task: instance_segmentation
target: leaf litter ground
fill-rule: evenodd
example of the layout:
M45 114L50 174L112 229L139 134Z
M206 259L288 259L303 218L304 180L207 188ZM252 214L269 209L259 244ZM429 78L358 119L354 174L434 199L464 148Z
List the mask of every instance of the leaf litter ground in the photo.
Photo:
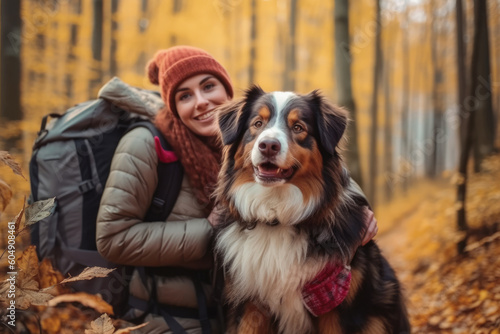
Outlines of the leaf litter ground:
M403 216L395 222L388 222L392 227L376 238L384 253L395 268L405 290L413 333L450 333L454 334L477 333L500 333L500 232L500 156L493 156L485 162L483 172L471 175L467 183L468 187L466 206L468 223L471 229L465 254L457 256L456 243L462 236L456 230L456 202L456 185L442 185L410 210L406 210ZM383 226L384 222L379 220L379 225Z

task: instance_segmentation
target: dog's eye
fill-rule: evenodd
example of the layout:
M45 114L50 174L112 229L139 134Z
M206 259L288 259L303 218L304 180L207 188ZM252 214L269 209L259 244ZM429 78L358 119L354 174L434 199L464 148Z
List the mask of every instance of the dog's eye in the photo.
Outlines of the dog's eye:
M296 123L293 127L293 131L296 133L299 133L304 131L304 129L301 125L297 124Z
M261 121L257 121L254 123L254 127L256 128L260 128L263 124L263 122Z

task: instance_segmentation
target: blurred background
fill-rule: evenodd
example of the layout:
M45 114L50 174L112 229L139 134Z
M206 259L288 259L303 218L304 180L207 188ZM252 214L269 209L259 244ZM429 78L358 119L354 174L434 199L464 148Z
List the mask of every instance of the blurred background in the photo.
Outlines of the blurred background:
M96 97L100 87L115 75L133 86L155 89L145 77L145 65L157 50L175 45L193 45L207 50L228 69L238 96L253 83L267 90L293 90L304 94L318 88L335 103L349 108L352 119L347 158L354 177L363 187L374 205L392 198L395 191L422 177L441 177L443 172L456 170L460 151L461 104L476 105L475 91L470 99L458 97L457 36L463 43L461 55L467 82L470 75L474 40L474 1L463 1L461 28L457 29L456 0L378 0L332 1L314 0L215 0L205 1L169 0L1 0L1 78L0 111L3 149L23 154L23 162L29 159L33 140L42 116L51 112L60 112L77 103ZM481 29L488 28L480 37L478 62L484 69L479 75L480 97L487 97L484 119L476 123L488 148L481 151L479 142L474 147L475 156L481 158L492 151L498 122L500 41L500 1L484 1L484 10L477 14Z
M498 246L484 250L494 259L499 255L497 232L500 224L500 162L497 154L500 143L498 132L500 99L500 0L490 0L200 0L0 0L1 41L0 48L0 150L9 151L27 173L32 145L44 114L61 113L74 104L96 98L99 88L115 75L133 86L154 89L145 76L145 65L157 50L176 45L193 45L207 50L227 68L239 97L253 83L267 90L292 90L303 94L318 88L333 102L349 109L351 118L345 156L354 179L359 182L374 207L379 223L380 242L390 255L405 252L412 255L391 260L401 272L414 305L434 305L432 309L411 308L412 322L425 333L448 331L446 323L457 325L458 314L470 314L468 310L447 314L436 300L423 302L416 296L425 294L414 281L417 274L435 275L440 265L465 252L466 241ZM479 283L473 289L481 299L479 314L487 320L470 319L473 324L483 323L486 333L498 332L500 290L490 291ZM17 213L24 198L29 192L29 183L5 169L0 169L1 177L13 190L12 203L4 211L3 221ZM489 279L498 286L500 274L496 270ZM458 305L467 303L446 295L446 299ZM437 292L450 285L443 283L432 288ZM431 311L445 316L432 320ZM474 229L482 231L472 239Z

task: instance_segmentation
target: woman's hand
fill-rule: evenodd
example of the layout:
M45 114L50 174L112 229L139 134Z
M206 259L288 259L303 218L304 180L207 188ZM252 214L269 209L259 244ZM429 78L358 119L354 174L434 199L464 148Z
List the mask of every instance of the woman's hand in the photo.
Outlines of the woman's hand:
M218 225L220 221L220 220L223 210L221 206L215 206L207 218L212 227L214 227Z
M362 245L364 245L374 238L378 231L378 227L376 218L374 217L374 213L366 206L365 205L364 209L366 216L365 220L365 224L366 228L364 237L362 241Z

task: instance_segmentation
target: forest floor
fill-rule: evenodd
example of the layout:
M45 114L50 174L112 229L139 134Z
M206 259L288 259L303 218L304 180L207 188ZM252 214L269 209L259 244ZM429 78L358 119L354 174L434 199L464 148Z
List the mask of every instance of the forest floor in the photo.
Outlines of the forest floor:
M379 233L375 239L388 259L395 269L404 289L413 333L444 333L448 334L483 333L500 334L500 154L487 160L481 173L471 175L468 181L468 194L466 203L468 223L471 229L466 253L457 256L456 243L462 236L456 230L456 185L451 182L421 182L417 185L410 185L408 194L398 197L389 204L376 207L376 215L379 226ZM16 329L6 327L5 306L0 307L0 333L41 333L58 333L116 333L113 327L122 328L129 325L103 318L98 322L91 322L105 312L107 306L92 296L76 296L72 298L60 299L51 306L31 306L25 310L17 310ZM33 248L28 248L28 238L26 234L18 238L18 266L23 266L29 274L29 281L19 280L20 290L35 283L41 289L62 281L62 276L54 271L44 262L38 266ZM26 182L19 186L4 178L17 192L13 197L24 197ZM5 257L0 262L0 279L4 280L6 264ZM61 284L52 293L60 296L68 292ZM4 236L6 215L4 213L0 226ZM21 249L27 249L21 259L19 255ZM10 205L20 205L13 200Z
M463 236L456 232L456 185L444 184L429 195L405 206L396 201L387 207L377 208L376 216L384 217L383 210L389 210L393 207L400 207L401 216L388 219L388 229L378 217L381 233L375 238L383 252L395 269L404 289L413 333L450 333L454 334L477 333L500 333L500 156L494 156L484 163L484 172L477 174L472 174L467 182L468 191L466 204L468 223L472 231L464 255L457 255L456 243Z

